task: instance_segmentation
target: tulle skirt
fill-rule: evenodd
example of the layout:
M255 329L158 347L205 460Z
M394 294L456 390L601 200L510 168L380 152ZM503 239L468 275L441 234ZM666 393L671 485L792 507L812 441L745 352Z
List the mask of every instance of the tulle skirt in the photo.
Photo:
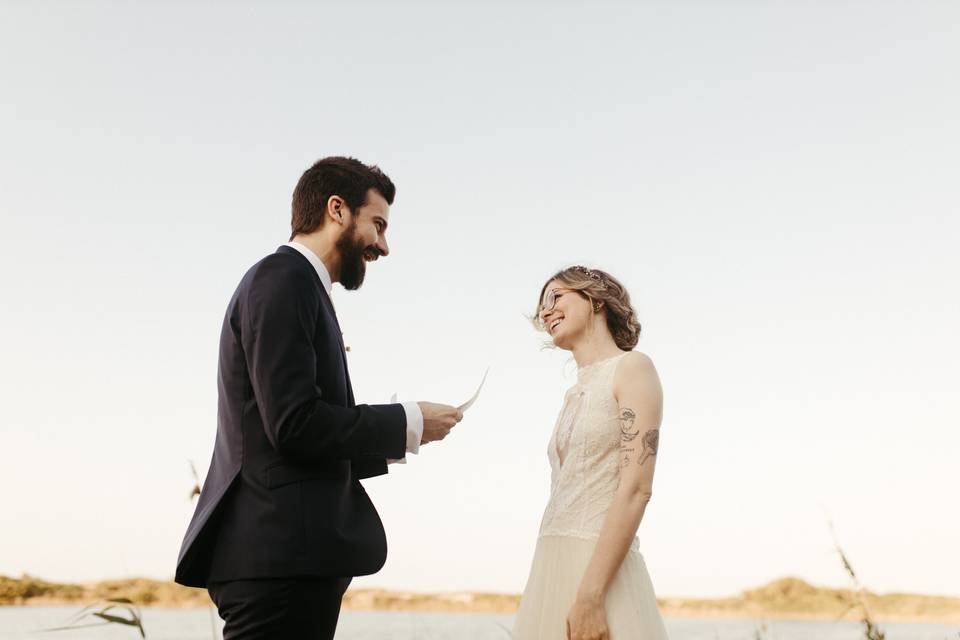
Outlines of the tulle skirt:
M513 629L513 640L566 640L566 618L573 604L582 578L594 551L596 540L562 536L543 536L538 540L530 572ZM657 604L652 584L642 554L632 549L627 554L605 597L605 610L611 640L668 640Z

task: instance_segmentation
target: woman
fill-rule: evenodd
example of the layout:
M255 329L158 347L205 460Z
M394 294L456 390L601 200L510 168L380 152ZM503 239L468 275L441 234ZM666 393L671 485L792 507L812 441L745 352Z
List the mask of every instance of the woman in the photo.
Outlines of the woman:
M572 352L578 366L578 382L568 391L548 447L551 470L551 494L542 521L532 566L514 626L514 640L662 640L667 638L645 563L639 551L635 536L651 494L662 411L662 392L656 371L648 356L634 351L641 328L624 286L605 272L574 265L555 274L542 288L535 324L549 334L555 346Z

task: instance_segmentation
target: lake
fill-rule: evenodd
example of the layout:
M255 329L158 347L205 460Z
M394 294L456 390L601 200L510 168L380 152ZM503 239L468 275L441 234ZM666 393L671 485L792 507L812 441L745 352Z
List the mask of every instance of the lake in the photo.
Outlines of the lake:
M513 615L368 612L344 611L336 640L507 640ZM68 631L43 632L42 629L66 624L81 607L0 607L0 640L34 640L40 638L55 640L132 640L140 637L135 629L116 624ZM212 619L211 611L203 609L156 609L143 609L143 621L148 640L211 640L215 626L218 639L222 624L219 618ZM666 624L671 640L756 640L759 622L746 620L708 619L667 619ZM863 638L860 625L848 622L767 621L764 640L859 640ZM889 640L960 640L960 624L933 624L891 623L881 625Z

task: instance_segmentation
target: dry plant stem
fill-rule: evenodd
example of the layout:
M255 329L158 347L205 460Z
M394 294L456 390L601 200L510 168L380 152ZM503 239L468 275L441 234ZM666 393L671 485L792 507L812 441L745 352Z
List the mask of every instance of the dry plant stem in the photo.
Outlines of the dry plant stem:
M96 626L101 626L114 623L134 627L139 631L141 638L146 639L146 635L142 623L142 616L139 608L126 598L117 598L92 603L86 606L72 618L70 623L66 626L45 629L42 631L55 631L72 630ZM131 614L129 618L108 613L116 608ZM102 622L78 624L87 617L99 618ZM98 611L92 611L96 606L105 603L107 605Z
M199 496L201 492L201 484L198 473L195 464L191 459L189 462L193 478L194 478L194 485L191 490L189 496L190 501Z
M847 557L841 547L832 521L828 520L835 547L840 557L846 571L850 577L854 585L857 604L861 609L863 616L862 622L865 627L865 636L866 640L885 640L885 635L873 620L865 594L865 591Z

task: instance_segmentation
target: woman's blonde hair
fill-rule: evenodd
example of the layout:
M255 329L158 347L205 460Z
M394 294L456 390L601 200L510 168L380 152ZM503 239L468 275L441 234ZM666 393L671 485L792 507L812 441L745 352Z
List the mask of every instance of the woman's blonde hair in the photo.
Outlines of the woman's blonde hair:
M545 330L540 318L540 307L548 284L553 281L557 281L586 298L595 310L600 302L605 309L606 323L619 349L629 351L636 347L642 327L631 304L628 292L621 283L608 273L598 269L590 269L576 264L558 272L546 280L541 290L533 320L538 330Z

